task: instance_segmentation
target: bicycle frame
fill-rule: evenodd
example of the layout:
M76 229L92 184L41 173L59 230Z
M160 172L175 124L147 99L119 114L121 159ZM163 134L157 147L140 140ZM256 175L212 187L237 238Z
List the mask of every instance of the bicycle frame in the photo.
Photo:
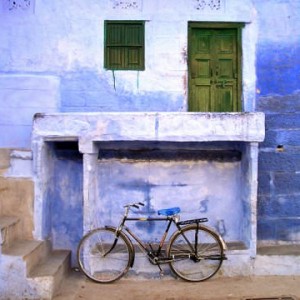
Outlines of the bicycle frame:
M181 225L185 225L195 223L199 224L201 221L203 222L208 220L206 218L193 220L189 220L181 222L177 222L177 216L158 218L136 218L128 217L128 212L127 210L119 226L116 230L116 239L110 250L104 255L106 255L111 252L117 243L118 237L120 232L124 232L124 228L128 234L135 240L140 248L151 260L154 264L167 263L179 259L187 258L187 255L179 255L175 257L159 257L160 255L166 239L168 235L172 222L176 226L177 230L181 232ZM159 243L158 249L155 252L150 243L149 242L150 249L147 248L145 243L144 243L125 225L126 221L154 222L157 221L168 221L164 234L163 234ZM192 251L196 253L197 249L197 230L196 232L196 243L194 247L187 238L183 235L185 239ZM188 257L190 257L189 253Z
M121 226L121 232L124 228L128 234L136 241L141 250L145 253L151 258L153 258L159 256L163 247L172 223L180 230L175 221L174 218L168 217L164 217L166 218L126 218ZM146 243L145 243L132 232L125 224L126 221L130 221L151 222L157 222L168 221L168 223L166 226L165 232L163 234L159 242L158 248L155 252L150 243L149 244L150 250L146 245Z

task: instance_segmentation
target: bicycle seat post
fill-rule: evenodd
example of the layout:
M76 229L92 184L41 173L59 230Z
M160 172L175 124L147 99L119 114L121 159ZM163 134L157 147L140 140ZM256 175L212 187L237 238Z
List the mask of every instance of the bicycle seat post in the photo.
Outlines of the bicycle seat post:
M131 206L125 206L124 218L127 218L129 213L130 207Z

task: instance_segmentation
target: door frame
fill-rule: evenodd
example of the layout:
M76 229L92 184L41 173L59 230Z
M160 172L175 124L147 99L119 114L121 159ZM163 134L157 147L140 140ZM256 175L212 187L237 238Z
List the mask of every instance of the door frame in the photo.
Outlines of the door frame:
M208 22L188 21L188 39L187 43L188 47L187 55L188 61L187 70L188 86L187 97L188 97L187 101L187 105L188 111L190 104L190 63L189 63L191 55L191 28L210 29L237 29L237 63L238 67L237 68L238 72L237 87L237 111L241 111L243 110L242 83L242 30L246 23L236 22Z

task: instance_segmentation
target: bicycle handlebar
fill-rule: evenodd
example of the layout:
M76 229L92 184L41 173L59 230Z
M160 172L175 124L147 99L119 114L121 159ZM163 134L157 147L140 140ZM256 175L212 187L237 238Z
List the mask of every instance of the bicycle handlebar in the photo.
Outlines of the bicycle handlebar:
M139 206L145 206L145 204L141 202L138 202L134 203L128 204L124 206L125 208L134 207L138 209L141 207Z

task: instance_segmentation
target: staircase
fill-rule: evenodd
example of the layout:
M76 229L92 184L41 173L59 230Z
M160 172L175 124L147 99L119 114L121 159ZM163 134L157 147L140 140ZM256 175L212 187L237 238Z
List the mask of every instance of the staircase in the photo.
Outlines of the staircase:
M31 178L23 178L4 175L10 173L11 165L12 151L9 151L0 149L0 254L0 299L51 299L55 296L69 269L70 251L64 250L53 250L49 241L42 241L34 240L32 236L33 226L33 184ZM30 155L26 155L29 165L30 163Z

